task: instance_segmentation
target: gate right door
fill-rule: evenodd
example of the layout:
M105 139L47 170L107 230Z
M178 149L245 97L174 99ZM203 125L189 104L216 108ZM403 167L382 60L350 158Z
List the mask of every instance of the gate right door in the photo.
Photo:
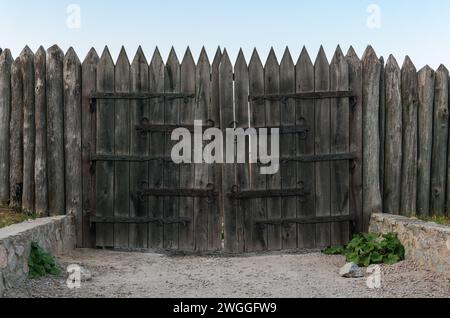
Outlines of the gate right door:
M322 48L314 64L304 49L296 65L287 49L280 64L272 50L264 66L255 50L247 67L244 56L240 54L234 67L234 86L229 84L233 77L229 75L232 69L231 63L226 58L222 60L220 71L221 86L220 90L222 127L230 127L229 122L233 122L235 127L246 128L280 128L280 168L277 174L265 175L261 173L261 164L247 164L225 165L223 171L225 252L246 252L287 250L307 248L321 248L329 246L346 244L350 237L354 217L351 209L350 172L355 157L350 151L350 101L353 97L349 89L349 76L348 65L342 52L338 48L330 64ZM232 113L231 103L235 103L235 114ZM247 140L247 148L253 148L251 142Z

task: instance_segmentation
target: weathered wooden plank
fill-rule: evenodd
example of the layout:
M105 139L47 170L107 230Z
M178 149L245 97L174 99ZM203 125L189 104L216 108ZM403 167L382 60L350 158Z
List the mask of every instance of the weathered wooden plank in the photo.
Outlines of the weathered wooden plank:
M385 71L385 64L384 57L380 57L379 61L381 65L380 78L380 111L379 115L380 125L380 190L383 197L384 190L384 180L385 174L384 176L385 162L385 151L386 129L386 110L385 75L384 77ZM383 201L382 199L382 210L384 210Z
M48 186L47 163L47 124L46 79L46 50L41 46L36 53L34 60L35 82L35 124L36 134L35 157L34 169L35 189L35 211L38 215L47 216L49 211L48 202Z
M13 63L11 69L11 112L10 135L10 158L11 162L10 171L10 206L14 209L21 209L23 178L23 90L20 61L18 57Z
M165 67L158 48L156 48L150 63L149 74L149 89L150 93L164 93L164 73ZM156 132L149 135L149 151L150 155L164 157L165 133ZM155 188L159 188L163 186L163 174L164 170L160 162L149 162L148 168L149 170L149 186ZM159 100L154 100L150 102L149 117L150 124L164 124L164 102ZM163 248L163 226L156 224L149 224L149 248L159 249ZM164 210L164 198L149 198L149 216L162 218ZM145 67L141 56L141 69Z
M331 137L331 154L342 153L346 153L350 151L349 129L350 107L348 98L331 99L331 120L330 125ZM350 214L349 200L350 198L350 188L349 179L350 181L349 162L337 161L331 163L331 216L344 216ZM330 64L330 86L331 90L349 90L349 69L348 64L339 45ZM349 236L349 223L331 223L331 245L336 246L348 244Z
M249 77L247 64L242 49L240 49L234 68L235 76L235 104L236 124L237 128L247 129L249 126L249 111L248 106L249 84ZM236 228L236 232L238 243L238 251L241 252L248 251L251 246L252 236L252 230L253 226L252 221L252 212L250 203L248 200L237 202ZM236 177L239 183L239 187L243 191L251 189L251 180L249 158L249 148L250 138L246 138L245 144L245 148L240 150L245 150L245 163L243 163L241 159L236 165ZM246 245L250 242L249 246Z
M196 66L191 52L188 46L181 64L181 92L185 93L194 94L196 93ZM179 248L183 250L194 250L194 222L190 222L189 224L179 226ZM179 188L193 188L195 181L195 168L192 163L180 164L180 177ZM180 105L180 124L185 125L194 125L195 105L195 99L189 99ZM193 220L195 219L194 210L194 199L185 197L180 199L179 212L179 217L188 217Z
M219 84L219 68L222 57L222 52L219 46L216 52L214 59L211 66L211 101L210 106L208 109L208 118L214 121L215 125L215 128L220 128L220 107ZM221 194L219 196L216 210L211 209L209 219L208 245L212 249L217 250L222 249L222 237L223 232L222 228L223 208L222 204L223 200ZM222 185L222 168L220 164L216 164L210 167L209 182L214 184L216 189L221 189Z
M435 84L434 107L434 123L432 159L431 186L431 214L436 215L444 215L446 208L446 186L448 181L447 177L448 171L447 162L449 134L449 72L445 66L441 65L436 72ZM443 172L447 170L447 174Z
M195 120L200 120L206 123L208 119L208 110L210 106L211 98L211 66L205 48L203 48L197 63L196 74L196 89ZM209 223L208 218L211 217L210 209L217 211L217 205L218 201L209 203L207 198L194 198L194 226L195 240L194 251L206 251L209 249L208 242L208 231L213 229L208 228ZM205 189L209 183L210 165L206 164L195 164L195 168L194 189ZM197 154L194 149L194 158L197 161L202 161L203 155L202 149ZM195 135L194 138L202 139L203 135Z
M114 215L114 163L110 162L98 162L96 166L96 216L103 217L109 217ZM115 115L112 109L114 109L114 101L106 100L99 100L97 103L97 116L96 121L97 125L96 138L96 153L103 154L110 154L114 153L114 123ZM114 63L110 54L109 50L106 46L98 63L97 74L97 92L114 92ZM114 247L114 225L110 224L98 224L96 227L96 247Z
M47 149L48 171L49 210L51 215L59 215L65 213L65 182L64 176L65 172L64 163L64 109L63 105L64 100L63 91L63 63L64 55L62 50L57 46L53 46L47 50L47 58L46 69L47 75L46 79L47 89Z
M81 87L81 63L73 48L70 48L66 54L64 61L64 121L65 151L66 155L65 164L65 169L66 209L67 213L75 216L77 227L77 246L82 246L83 242L82 218L82 169L81 132L82 128Z
M280 72L279 65L277 58L273 49L271 49L264 68L264 72L265 94L278 94L280 86ZM266 101L265 105L266 115L266 125L272 127L279 127L281 123L280 103L276 101ZM280 250L282 247L281 232L281 226L277 225L268 225L268 250ZM267 201L267 206L268 218L281 218L281 198L269 198ZM267 175L267 189L281 189L281 174L278 173L273 175ZM270 140L268 137L268 150L271 150Z
M166 66L164 79L165 83L165 93L175 93L181 91L181 83L180 64L174 49L172 47ZM176 188L179 186L180 166L170 163L165 166L164 173L164 187L169 188ZM178 249L178 224L172 224L168 225L164 225L164 248L169 249ZM179 124L180 101L177 100L173 101L166 101L165 106L165 124ZM164 198L164 218L173 218L178 216L179 206L179 198ZM171 141L171 137L169 133L166 138L165 150L167 156L170 156L172 148L175 142Z
M296 86L295 77L295 67L292 57L287 47L280 64L280 93L283 94L295 93ZM290 162L281 166L281 183L282 189L297 189L297 162ZM297 224L290 224L282 228L282 249L297 249ZM297 151L297 142L298 134L288 134L281 137L280 142L280 154L282 157L287 156L295 156ZM296 104L294 100L289 100L286 105L281 106L281 127L286 126L296 126ZM283 198L281 201L281 214L282 218L293 218L297 217L297 204L298 198Z
M402 173L401 210L401 214L407 216L417 213L417 159L418 117L418 94L417 71L410 58L406 57L402 70L402 98L403 120L403 150Z
M308 132L305 139L297 136L296 156L307 155L315 155L315 105L314 100L300 100L296 101L295 120L296 125L306 125ZM300 197L297 201L297 217L315 217L315 163L297 163L297 186L303 185L308 192L310 192L310 196L303 200ZM296 93L314 92L314 66L305 47L303 48L296 66ZM314 248L316 245L316 225L308 225L298 224L298 248Z
M95 247L95 227L90 225L90 216L89 211L96 211L96 181L91 160L91 154L96 153L96 115L91 112L91 106L89 96L96 91L97 75L97 69L99 57L96 51L92 47L82 64L82 189L83 211L83 222L82 226L83 236L83 247L87 248L91 248Z
M225 133L227 128L234 127L234 115L233 92L233 67L225 48L219 68L219 81L221 121L221 127L223 132ZM224 245L224 251L227 253L235 253L239 251L240 243L236 231L236 207L238 203L231 200L226 196L223 197L224 225L224 236L225 240ZM236 183L236 164L222 164L223 172L222 179L223 185L222 190L225 192L230 192L232 188Z
M252 95L259 95L264 94L264 68L260 58L256 49L255 48L249 63L249 93ZM253 224L252 243L253 247L248 244L248 250L252 249L254 251L262 251L267 249L267 229ZM266 118L265 109L255 102L251 102L250 105L251 119L250 117L252 127L266 127ZM266 176L261 174L256 164L251 166L251 184L252 190L265 190L267 184ZM251 200L252 212L252 220L267 218L267 210L266 199L261 198Z
M131 142L128 150L131 155L149 155L149 142L150 138L149 134L139 132L135 127L140 124L145 119L149 120L150 108L150 100L132 100L129 105L129 132L123 131L122 139L127 136L131 138ZM148 62L141 47L139 47L131 65L131 82L130 91L133 93L148 93L150 83ZM154 171L155 175L161 170L159 166L154 169L149 171L149 163L142 162L138 163L134 162L129 165L129 174L130 182L128 190L133 192L149 184L149 173ZM129 244L130 248L147 248L149 239L149 226L144 224L131 224L129 230ZM130 207L129 213L130 217L147 217L149 213L149 208L150 198L145 198L142 200L136 197L131 196ZM126 151L126 144L122 143L123 151ZM165 138L161 135L161 144ZM160 211L162 216L162 210Z
M372 213L377 213L381 212L381 198L379 169L380 163L380 140L379 131L380 87L381 65L373 48L369 45L364 54L362 60L363 88L363 142L364 146L363 157L363 173L364 177L363 182L363 231L367 231Z
M429 66L425 66L418 74L418 95L419 99L418 110L418 127L419 131L418 138L418 156L417 197L417 213L420 215L430 215L431 174L432 151L433 133L433 123L434 101L435 75L434 71Z
M355 218L355 229L358 233L362 231L363 225L363 204L362 200L363 194L363 135L362 112L363 114L362 103L362 63L361 61L352 47L351 46L346 56L349 68L349 88L354 92L355 96L350 114L350 148L351 152L356 154L357 158L354 160L351 171L350 184L351 197L350 202L350 209L351 213Z
M384 74L386 87L385 91L386 97L386 137L384 146L385 150L384 191L383 195L384 205L384 212L391 214L400 214L401 180L402 150L402 130L403 125L402 120L401 89L401 70L395 58L391 54L387 61Z
M316 100L315 105L315 154L329 154L331 149L330 120L330 100ZM331 188L330 179L331 167L329 162L315 163L316 177L315 181L316 185L316 216L322 217L331 216L330 206L331 202ZM330 79L329 64L323 48L321 47L315 62L315 91L328 91L330 87ZM321 224L316 226L316 245L320 248L329 246L331 242L331 227L327 224L325 225Z
M10 170L10 130L11 108L11 67L13 60L10 51L7 49L1 53L0 58L0 204L4 205L8 203L10 198L10 186L9 182Z
M34 55L30 48L26 46L20 55L22 77L23 83L23 107L24 111L23 132L24 156L23 186L22 201L22 210L29 213L34 211L34 191L35 183L34 175L35 153L35 97L34 62Z
M126 162L114 162L114 216L118 217L135 216L146 216L146 210L143 215L139 215L139 211L134 210L136 201L130 202L130 187L135 185L130 176L130 163ZM130 138L132 145L136 139L132 138L138 133L132 134L130 127L134 127L135 122L130 120L130 114L135 111L137 101L131 102L127 100L116 100L114 110L114 153L118 155L126 155L130 154ZM132 231L131 236L129 230L136 227L122 224L114 224L114 248L127 248L146 247L147 237L145 232L145 239L136 239L139 231ZM122 47L116 62L114 78L115 90L116 93L126 93L130 92L130 63L124 47ZM141 242L145 242L145 246L142 246ZM146 181L145 175L142 179Z

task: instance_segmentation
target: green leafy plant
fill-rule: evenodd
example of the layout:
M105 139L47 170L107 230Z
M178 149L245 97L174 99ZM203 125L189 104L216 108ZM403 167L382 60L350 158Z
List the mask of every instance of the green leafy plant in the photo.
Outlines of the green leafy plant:
M62 273L57 266L54 259L52 255L46 252L36 243L32 243L31 247L31 251L28 263L29 265L29 277L33 279L43 277L47 275L59 275Z
M330 247L324 250L323 253L329 255L344 255L348 262L353 262L360 266L368 267L372 264L379 264L383 263L391 265L403 260L405 257L405 250L395 233L389 233L391 234L384 235L380 237L372 234L359 234L354 237L346 247Z

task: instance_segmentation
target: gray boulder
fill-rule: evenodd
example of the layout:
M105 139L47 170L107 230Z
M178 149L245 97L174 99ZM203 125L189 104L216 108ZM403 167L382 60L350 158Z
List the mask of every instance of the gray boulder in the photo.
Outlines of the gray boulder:
M364 275L362 271L357 264L353 263L348 263L340 269L339 274L341 277L348 278L360 278L364 277Z

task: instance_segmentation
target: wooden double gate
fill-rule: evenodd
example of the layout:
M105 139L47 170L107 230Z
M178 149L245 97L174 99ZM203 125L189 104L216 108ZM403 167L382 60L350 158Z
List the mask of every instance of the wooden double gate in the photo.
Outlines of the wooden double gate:
M237 253L257 251L323 247L347 242L355 219L352 202L351 175L357 156L350 149L350 120L355 98L350 90L348 64L339 49L330 65L322 49L314 65L305 49L295 66L288 49L279 65L273 50L264 67L256 51L248 64L240 51L234 68L226 52L218 51L212 64L203 49L197 64L188 50L180 64L173 49L165 65L157 50L149 65L140 49L131 64L123 50L115 66L107 50L101 58L97 70L96 90L91 96L91 106L95 119L96 152L91 154L92 172L95 176L95 199L91 210L90 223L95 232L97 247L127 249L179 250L191 252L221 251ZM170 133L179 126L193 131L194 120L202 120L207 128L280 128L280 170L274 175L261 174L261 164L174 164L170 157L174 143ZM249 150L252 141L247 139L246 146Z

